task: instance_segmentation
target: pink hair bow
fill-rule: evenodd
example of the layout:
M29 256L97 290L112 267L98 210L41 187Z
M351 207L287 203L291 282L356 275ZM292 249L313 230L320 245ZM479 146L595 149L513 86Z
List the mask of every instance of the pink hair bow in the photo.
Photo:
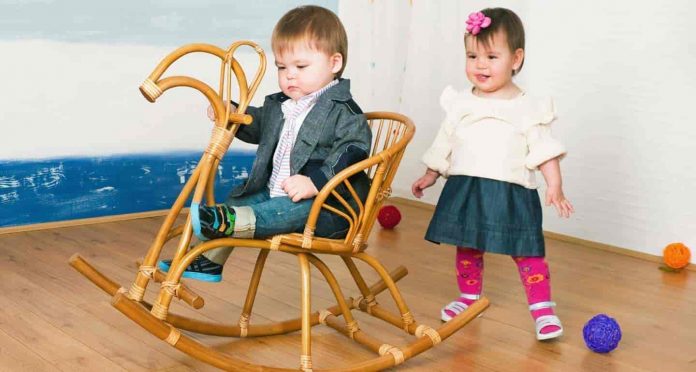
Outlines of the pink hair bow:
M466 21L467 27L466 25L466 30L473 35L477 35L483 28L487 28L491 23L491 18L487 17L481 12L472 12Z

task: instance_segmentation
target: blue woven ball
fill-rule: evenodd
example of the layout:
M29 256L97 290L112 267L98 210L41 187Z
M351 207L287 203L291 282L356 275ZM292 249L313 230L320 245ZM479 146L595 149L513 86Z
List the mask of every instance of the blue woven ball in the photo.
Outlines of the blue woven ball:
M620 327L616 320L604 314L598 314L588 321L583 328L583 332L584 340L588 348L597 353L608 353L616 348L622 337L622 335Z

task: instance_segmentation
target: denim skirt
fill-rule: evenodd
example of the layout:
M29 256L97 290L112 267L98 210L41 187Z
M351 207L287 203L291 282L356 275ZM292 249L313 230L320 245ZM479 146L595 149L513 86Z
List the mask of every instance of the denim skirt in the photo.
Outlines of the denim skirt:
M450 176L447 180L426 233L425 239L435 243L443 243L472 248L487 252L504 254L514 256L545 256L545 248L542 230L542 215L540 199L537 190L529 189L517 184L485 178L466 176Z

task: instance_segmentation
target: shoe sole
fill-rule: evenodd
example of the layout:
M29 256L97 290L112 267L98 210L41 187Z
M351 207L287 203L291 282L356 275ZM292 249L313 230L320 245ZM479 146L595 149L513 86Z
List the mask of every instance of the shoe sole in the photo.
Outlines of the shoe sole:
M219 275L216 275L201 273L192 272L184 271L182 277L206 282L221 282L223 276ZM159 260L158 264L158 268L165 273L168 273L170 266Z
M557 338L563 335L563 329L561 329L556 331L544 334L537 334L536 338L540 341L550 340L556 338Z

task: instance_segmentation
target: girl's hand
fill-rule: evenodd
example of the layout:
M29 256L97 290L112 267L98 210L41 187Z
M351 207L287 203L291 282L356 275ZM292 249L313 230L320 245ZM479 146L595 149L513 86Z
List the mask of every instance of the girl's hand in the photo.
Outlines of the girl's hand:
M548 206L552 204L554 205L557 211L559 217L563 217L568 218L574 211L572 204L566 199L560 186L549 186L546 191L546 197L545 204Z
M286 192L293 202L297 202L301 200L311 198L317 195L319 192L309 177L302 175L294 175L284 180L281 185L282 189Z
M420 198L423 196L423 190L433 185L436 181L440 174L435 171L429 170L424 175L414 182L412 186L412 192L415 197Z

